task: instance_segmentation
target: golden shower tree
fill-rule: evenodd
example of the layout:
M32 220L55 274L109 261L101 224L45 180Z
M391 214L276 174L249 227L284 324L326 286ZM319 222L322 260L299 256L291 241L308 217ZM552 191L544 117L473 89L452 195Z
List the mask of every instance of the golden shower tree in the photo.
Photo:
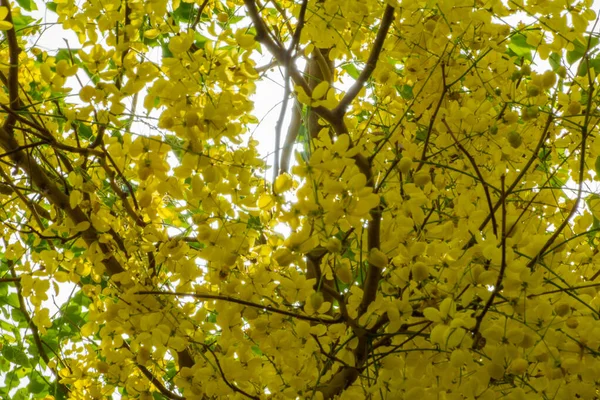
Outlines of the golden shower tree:
M218 0L174 1L106 0L38 2L0 0L0 204L0 347L0 398L65 399L420 399L595 399L600 378L600 257L597 250L600 225L600 194L593 193L600 171L597 17L591 0L475 0ZM277 125L257 127L274 146L273 179L265 179L268 167L258 153L253 99L260 101L261 81L278 72L285 92ZM55 14L63 28L76 34L80 43L57 43L53 50L35 45L44 25L30 14L37 6Z

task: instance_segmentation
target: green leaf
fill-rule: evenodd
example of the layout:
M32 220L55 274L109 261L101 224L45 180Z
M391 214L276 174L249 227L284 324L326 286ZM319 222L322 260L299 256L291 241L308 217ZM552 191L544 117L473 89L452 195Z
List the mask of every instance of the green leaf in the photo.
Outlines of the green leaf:
M38 8L34 0L17 0L17 2L21 7L27 11L34 11L38 10Z
M171 147L173 152L179 161L181 161L184 154L184 152L185 140L179 138L175 135L165 135L165 143L166 143Z
M600 218L600 196L596 194L592 194L585 199L587 205L592 215L596 218Z
M207 321L211 323L216 323L217 319L218 312L214 311L210 313L207 318Z
M20 306L18 297L17 293L12 293L2 300L5 301L7 305L8 304L14 308L18 309Z
M567 51L566 59L569 64L572 64L577 61L583 57L586 51L587 46L580 42L578 39L573 42L575 48L571 51ZM592 37L590 43L589 48L591 49L598 45L599 39L596 37Z
M94 136L91 127L79 121L77 121L73 123L75 124L77 128L77 132L80 138L86 139L87 140L91 140Z
M396 89L398 93L403 99L407 100L411 100L414 98L412 88L412 86L408 85L402 85L400 86L395 86Z
M525 49L534 49L537 47L527 43L527 39L526 35L519 33L517 33L511 37L511 44L517 47Z
M37 21L33 18L29 16L25 15L16 15L18 16L13 16L13 24L16 32L18 32L26 28L34 21L38 22L40 21Z
M259 216L254 216L250 215L247 224L248 229L259 231L261 231L263 228L261 220Z
M256 355L261 356L263 355L262 351L260 349L257 345L255 345L251 347L252 352Z
M531 50L536 48L535 47L527 43L527 37L522 34L516 34L511 37L510 43L508 45L509 55L515 55L520 58L524 58L531 61L532 59Z
M81 306L86 307L90 305L91 303L91 299L87 296L80 290L73 296L71 300L72 302Z
M360 73L354 64L346 64L342 66L342 69L346 71L352 78L356 80L360 74Z
M80 64L78 63L82 69L83 69L87 76L91 79L94 84L97 84L100 80L100 79L97 74L93 73L88 69L86 65L82 63Z
M172 14L174 18L177 22L184 22L188 23L192 22L195 18L195 14L194 5L196 3L189 3L181 2L179 7Z
M595 169L596 175L600 177L600 156L597 156L596 160L595 161Z
M596 57L596 58L588 60L587 59L582 61L579 65L578 76L583 77L587 75L590 67L593 68L596 74L600 73L600 58Z
M296 141L298 143L304 143L309 141L307 134L308 134L307 128L305 124L301 124L298 130L298 133Z
M45 4L47 9L55 13L58 11L56 11L57 7L57 3L53 2L46 2Z
M152 48L157 47L161 44L160 43L157 39L158 38L151 39L144 37L142 32L140 35L143 39L142 39L144 44Z
M71 62L71 57L72 55L74 59L75 58L77 49L59 48L55 56L55 61L57 62L64 59L65 60L69 62Z
M210 40L206 37L197 32L196 32L194 36L195 40L194 39L194 43L199 49L203 49L204 48L207 41L209 41Z
M421 128L417 130L415 137L415 141L418 142L423 142L426 140L428 131L426 128Z
M2 349L2 354L4 358L13 363L21 366L25 366L29 367L31 364L29 359L24 351L16 347L8 345L4 345Z
M551 67L553 71L556 71L561 65L561 58L560 54L556 53L557 52L552 52L550 55L548 60Z
M168 46L168 42L163 42L162 44L161 42L162 53L162 57L165 58L173 58L173 54L172 53L169 49Z
M59 342L58 334L57 330L53 329L51 329L47 331L47 333L42 338L45 345L46 346L50 348L55 353L58 349L59 345L58 340ZM59 321L55 321L55 322L58 326Z
M29 393L27 388L21 388L10 398L13 400L26 400L30 399Z
M46 382L42 377L37 371L33 371L31 375L29 377L29 384L27 385L27 389L28 389L30 393L35 394L41 393L43 391L48 388L48 386Z

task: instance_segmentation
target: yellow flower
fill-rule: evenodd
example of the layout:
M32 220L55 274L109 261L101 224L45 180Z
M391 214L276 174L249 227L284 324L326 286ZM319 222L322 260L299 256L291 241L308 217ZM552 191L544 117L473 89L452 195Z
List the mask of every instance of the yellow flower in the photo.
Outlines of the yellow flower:
M9 11L7 7L1 5L0 10L0 31L6 31L12 29L13 25L9 22L5 20L8 15Z

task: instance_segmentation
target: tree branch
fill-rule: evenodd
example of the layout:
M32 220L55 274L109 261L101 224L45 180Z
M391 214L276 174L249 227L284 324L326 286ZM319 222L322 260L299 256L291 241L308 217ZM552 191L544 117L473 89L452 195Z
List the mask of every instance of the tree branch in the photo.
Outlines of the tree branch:
M370 77L376 66L389 30L394 19L395 8L387 4L380 23L375 41L365 67L352 86L344 96L337 106L333 111L334 115L344 115L349 105L356 97L363 88L364 85Z
M48 364L50 360L46 352L41 339L38 328L34 322L26 307L25 299L23 299L20 279L17 275L13 265L13 261L8 260L8 265L15 284L19 304L19 308L30 329L37 349L42 359L46 365L51 370L55 377L57 388L66 396L70 391L67 386L59 382L60 377L58 373L54 368L50 368Z
M302 105L296 102L292 108L292 112L291 121L288 127L287 134L283 146L281 155L280 164L279 174L288 172L290 168L291 158L293 150L302 122L302 115L301 111Z
M19 96L18 91L19 87L18 76L18 69L19 65L18 61L18 57L21 50L19 47L12 17L12 12L9 0L0 0L0 5L8 9L8 13L5 20L13 25L10 29L5 32L6 38L8 43L9 61L8 83L9 99L9 106L12 111L17 111L20 106ZM4 123L4 129L12 129L16 121L14 117L9 114Z
M280 172L280 152L281 132L288 104L290 93L291 91L289 82L290 76L290 68L293 61L293 52L297 45L305 22L305 16L308 0L303 0L296 29L293 35L292 41L287 51L284 68L285 68L284 85L284 95L279 117L276 124L273 174L273 183Z
M136 362L134 362L137 367L152 384L157 388L160 393L166 397L171 400L186 400L186 397L181 396L176 394L171 391L156 377L153 374L149 369L142 365ZM122 342L124 347L131 351L129 346L126 342Z
M260 398L252 395L248 393L242 389L232 384L225 376L225 374L216 355L212 349L208 345L204 345L204 348L210 352L214 359L222 379L228 387L230 387L233 391L241 394L250 399L259 400Z
M506 204L505 200L502 204L501 238L501 264L499 273L493 290L485 304L481 314L476 317L476 324L472 331L473 339L474 337L473 346L474 349L480 345L480 336L479 331L483 320L495 298L502 289L502 284L506 267ZM501 177L502 197L504 197L505 183L505 177L503 174Z
M277 61L279 65L286 66L287 51L282 47L271 39L268 31L261 17L254 0L244 0L249 15L257 31L256 40L265 45ZM295 84L300 86L310 98L312 96L312 91L307 82L292 62L290 65L290 76ZM332 111L322 106L319 106L312 109L334 126L334 130L340 134L346 132L340 132L340 118L335 117Z
M425 141L423 147L421 158L417 167L415 171L419 171L422 167L427 158L427 151L433 128L434 123L442 104L449 87L446 83L445 72L445 65L442 61L441 66L443 86L441 95L438 102L431 117Z
M527 265L528 268L532 269L539 259L544 255L546 251L558 237L569 223L571 219L579 209L579 204L581 200L584 181L584 176L586 169L585 160L586 162L586 147L588 132L588 126L593 102L594 82L588 70L588 80L589 88L588 99L585 112L585 117L583 126L581 129L582 140L581 138L581 152L580 157L577 195L572 208L567 216L563 221L559 227L557 227L553 234Z
M497 227L497 223L487 182L484 179L480 171L474 158L466 149L454 135L452 131L445 118L442 118L442 122L446 127L449 133L455 142L457 146L469 160L476 174L481 182L489 209L492 222L492 226L493 234L498 238Z
M138 291L136 295L163 295L183 297L191 297L203 300L219 300L244 305L250 307L261 309L298 319L326 324L333 324L342 322L343 318L340 316L334 319L327 319L312 317L305 315L295 313L266 305L263 305L227 296L207 294L202 294L179 292L157 291Z

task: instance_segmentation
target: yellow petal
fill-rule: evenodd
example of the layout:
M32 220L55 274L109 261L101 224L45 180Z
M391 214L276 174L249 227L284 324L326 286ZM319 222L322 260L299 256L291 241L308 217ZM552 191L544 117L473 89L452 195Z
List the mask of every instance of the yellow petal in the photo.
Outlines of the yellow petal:
M312 98L316 100L320 99L326 94L328 89L329 89L329 83L326 81L322 81L315 87L312 94Z
M144 32L144 37L149 39L153 39L159 36L161 32L160 31L159 29L149 29Z
M244 32L244 30L239 29L235 34L235 38L239 46L244 49L251 49L255 44L255 39L254 35L248 34Z
M90 222L88 221L82 221L75 226L75 231L80 232L82 232L90 228Z
M13 25L9 22L5 21L0 21L0 31L6 31L12 29Z

